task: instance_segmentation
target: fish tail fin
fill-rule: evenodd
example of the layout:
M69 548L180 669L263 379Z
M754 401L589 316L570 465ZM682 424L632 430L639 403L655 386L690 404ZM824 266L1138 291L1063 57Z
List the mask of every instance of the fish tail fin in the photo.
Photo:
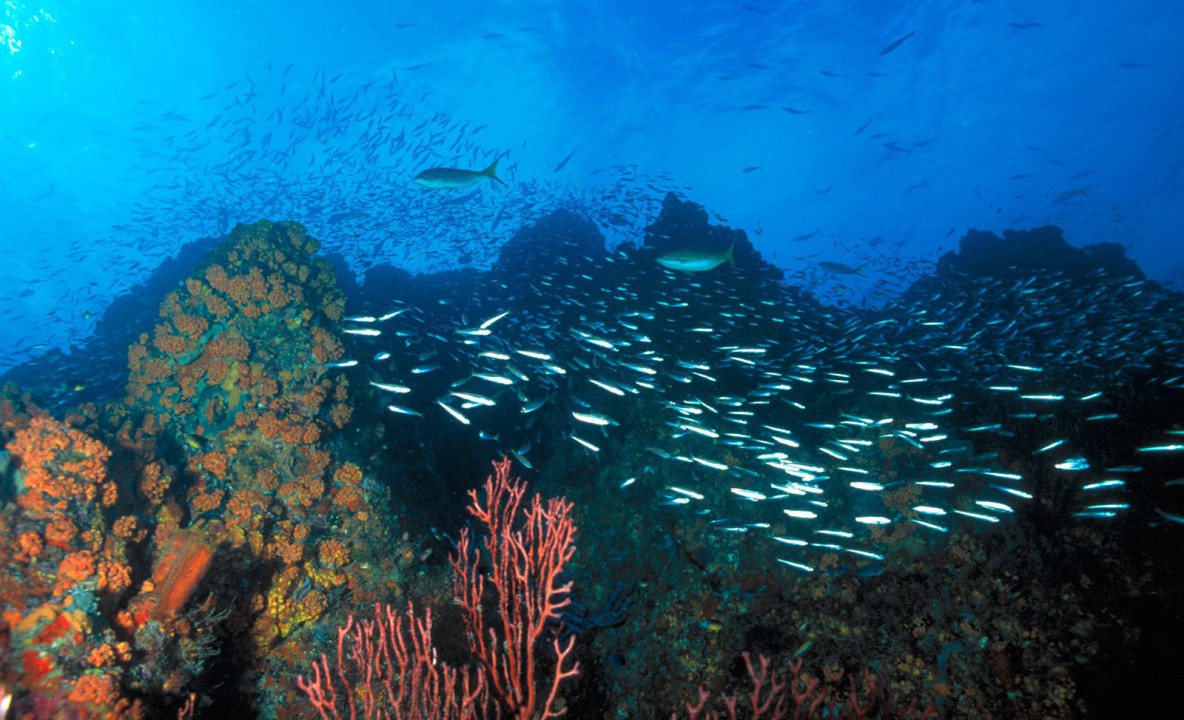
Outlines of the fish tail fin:
M503 185L507 184L496 175L497 166L501 158L497 158L481 173L485 176Z
M725 254L725 258L728 263L732 269L736 267L733 254L734 250L735 242L734 240L728 249Z

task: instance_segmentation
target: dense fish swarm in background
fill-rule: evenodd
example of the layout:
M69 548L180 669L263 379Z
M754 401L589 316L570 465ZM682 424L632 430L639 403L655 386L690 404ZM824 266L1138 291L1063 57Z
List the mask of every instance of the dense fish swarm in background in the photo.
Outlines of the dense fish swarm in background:
M660 483L665 503L712 516L721 532L760 534L777 543L790 567L812 571L811 548L844 550L858 566L882 561L885 528L905 522L934 533L1007 520L1050 475L1075 477L1071 511L1085 518L1111 518L1129 509L1125 489L1151 457L1177 454L1173 435L1141 436L1142 419L1122 413L1138 383L1179 391L1184 337L1178 296L1147 282L1116 246L1074 250L1051 228L999 238L975 233L900 297L878 310L826 305L784 281L739 231L709 224L704 210L670 193L640 246L623 245L606 255L604 238L592 223L564 210L520 231L486 270L414 278L379 265L352 294L358 309L342 327L355 343L354 356L336 365L367 380L400 424L445 420L491 443L485 451L512 455L530 469L555 428L586 453L610 455L623 437L637 438L625 419L659 409L664 425L650 434L643 472L620 478L623 492L636 483ZM89 370L56 355L7 376L66 406L81 399L73 380L116 366L88 400L122 381L122 349L137 330L125 320L124 335L98 339L79 353ZM719 252L733 246L738 267L688 275L660 268L654 259L675 248ZM1118 452L1098 440L1129 436L1131 446ZM1024 453L1044 468L1015 470ZM992 244L1008 246L1009 252L991 254ZM1061 487L1057 507L1070 509Z
M139 199L126 201L126 221L115 224L106 237L76 238L46 251L95 268L105 279L78 286L59 277L60 271L30 281L26 296L47 292L57 307L41 321L41 333L21 338L0 356L0 367L8 367L53 348L82 343L93 328L92 320L117 296L143 281L157 265L173 257L189 239L227 234L236 223L257 218L297 219L322 239L326 250L344 259L355 273L388 263L419 273L464 266L489 267L502 243L520 227L559 207L572 208L595 219L613 244L636 235L656 210L665 192L684 192L666 172L651 176L634 166L619 165L594 172L599 182L582 191L555 180L519 177L510 149L492 149L482 143L485 126L457 119L444 112L425 112L419 98L406 97L394 70L387 78L349 87L343 77L317 72L309 79L290 66L229 83L220 91L201 96L192 112L154 111L151 101L133 111L141 116L130 141L140 150L134 172L153 180ZM497 159L507 184L490 193L480 186L455 192L428 191L411 181L418 172L431 167L485 168ZM6 313L9 321L31 320L13 313L25 303L17 302Z
M1184 276L1171 246L1176 147L1161 108L1172 106L1170 42L1096 42L1107 16L1045 7L1039 19L976 3L863 19L748 4L689 14L643 3L576 8L580 17L485 5L465 16L406 7L373 14L364 34L334 19L290 65L288 17L268 17L265 40L242 11L195 49L182 25L151 33L148 14L104 39L106 56L80 34L34 63L35 33L58 19L11 3L0 31L13 58L9 168L10 279L0 298L0 635L0 717L286 717L381 715L407 698L452 693L437 671L510 669L533 686L557 672L546 706L568 717L730 717L766 690L796 703L794 717L1115 717L1159 714L1180 676L1184 628L1184 296L1149 280L1127 251L1169 287ZM472 490L497 457L499 477L563 510L507 536L482 523L481 493L493 508L494 482ZM387 658L353 619L411 604L438 614L411 628L417 669L408 669L401 640ZM496 715L529 715L532 701L497 680ZM958 251L939 256L965 225L1017 226L1064 225L1079 249L1055 227L964 234ZM539 531L562 530L561 563L536 571L549 549ZM1130 7L1130 27L1155 30L1162 8ZM113 89L119 59L156 57ZM1073 106L1084 81L1095 91L1100 115ZM334 655L359 667L322 684ZM690 199L728 210L750 236ZM1084 63L1047 63L1068 48ZM535 663L535 642L555 649Z
M994 269L952 255L881 310L829 305L783 280L740 231L709 224L705 210L670 194L640 244L609 249L594 222L564 210L548 216L508 240L491 267L418 276L387 266L371 269L360 285L313 254L318 244L296 223L242 225L194 266L160 273L159 289L172 288L150 314L124 311L122 332L139 334L127 357L133 372L124 400L71 406L69 393L57 395L55 409L103 437L121 453L173 456L177 473L143 471L139 491L156 549L192 556L204 561L169 598L173 614L203 585L237 632L223 661L258 678L286 677L305 650L331 641L333 625L358 602L432 594L433 566L450 553L458 501L493 456L508 456L539 491L572 500L582 534L571 572L573 603L563 622L576 635L584 682L564 694L572 708L601 713L611 700L628 716L651 717L696 682L718 689L729 682L721 665L748 651L876 671L892 702L935 696L955 715L1068 717L1083 701L1075 687L1101 658L1093 629L1121 627L1126 610L1091 608L1090 587L1136 598L1172 573L1149 563L1171 552L1119 545L1121 534L1156 536L1180 522L1182 356L1180 299L1104 253L1081 265L1016 260ZM89 353L30 363L26 373L43 380L108 372L114 329ZM161 653L138 633L134 648L157 673L184 659L188 681L204 692L206 651ZM1080 254L1048 228L1002 238L969 235L963 245L1020 243L1035 255ZM657 262L676 250L735 260L696 274L668 270ZM221 694L216 703L255 702L265 714L292 696L251 687ZM203 638L226 617L191 602ZM149 565L129 553L123 588ZM14 389L6 385L8 413L24 423ZM141 404L148 411L137 427L124 419ZM259 565L279 558L282 569L272 578ZM33 457L27 444L14 444L21 464Z
M880 312L828 307L778 282L740 234L741 268L689 275L655 267L652 247L595 254L595 240L509 244L509 256L489 273L452 286L429 304L398 294L344 324L358 364L341 371L372 374L398 424L444 421L489 442L489 451L514 456L527 470L540 463L535 447L551 454L558 433L586 453L613 458L621 445L634 449L642 436L650 443L643 465L617 480L626 497L647 484L659 488L663 503L710 516L719 533L759 533L782 551L781 562L810 573L819 552L842 551L857 568L882 563L895 526L904 522L935 534L1007 521L1045 485L1061 511L1083 518L1113 518L1131 507L1123 488L1140 477L1143 454L1178 452L1166 425L1147 436L1146 419L1123 414L1128 392L1153 392L1167 397L1184 389L1184 326L1177 299L1137 276L1113 277L1098 269L1073 277L1051 269L1014 278L972 277L949 271L927 278ZM650 237L707 238L717 253L730 238L718 228L677 226L688 205L670 197ZM1142 446L1101 446L1131 430Z
M671 190L670 178L648 178L624 166L607 171L605 185L590 193L575 193L559 183L519 177L509 149L491 149L481 141L484 126L453 118L446 112L423 112L421 103L404 95L398 73L348 89L341 75L329 78L321 71L305 82L290 66L255 79L249 76L201 99L212 118L201 128L191 118L167 113L151 120L153 133L145 136L143 154L153 173L177 178L152 186L146 198L130 208L134 223L121 230L149 260L175 252L175 238L227 232L239 219L258 217L295 218L325 239L325 249L345 258L357 273L387 262L423 273L466 264L489 266L500 244L523 220L529 222L557 206L614 211L596 213L607 228L637 229L661 196L635 187L649 181ZM411 179L430 167L484 168L499 160L507 185L490 194L479 187L457 193L426 192ZM163 133L172 152L162 153L158 144Z
M346 353L359 364L338 370L377 384L390 440L385 459L415 480L393 491L405 499L439 492L491 454L508 454L553 493L575 499L585 533L581 542L587 606L614 606L624 589L638 583L636 621L591 637L615 697L639 717L653 711L653 687L679 687L677 677L700 681L746 648L800 656L811 662L873 663L897 692L952 692L944 707L957 717L1072 717L1086 694L1095 709L1114 683L1089 684L1063 665L1092 662L1102 629L1130 623L1094 609L1114 592L1140 598L1175 574L1164 567L1137 580L1155 552L1114 549L1115 536L1169 536L1184 518L1184 440L1180 438L1184 392L1183 301L1098 249L1075 250L1053 228L964 239L963 248L881 310L830 306L783 282L736 231L708 225L703 211L669 197L641 248L622 247L606 256L591 224L562 214L512 239L491 271L430 278L368 276L349 327L380 331L355 337ZM692 274L666 271L654 260L674 247L718 253L735 242L737 267ZM970 261L980 249L992 247L1000 265Z

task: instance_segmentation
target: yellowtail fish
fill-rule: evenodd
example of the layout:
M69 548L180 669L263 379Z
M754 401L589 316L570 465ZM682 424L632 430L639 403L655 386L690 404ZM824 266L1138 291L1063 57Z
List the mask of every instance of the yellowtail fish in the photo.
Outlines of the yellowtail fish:
M733 254L734 243L723 253L710 253L699 251L678 251L659 256L656 261L664 267L689 273L702 272L712 270L726 262L734 269L735 265Z
M414 182L424 187L435 189L458 189L471 186L487 178L504 185L506 184L496 175L498 161L496 160L482 171L451 168L433 168L422 171L413 178Z

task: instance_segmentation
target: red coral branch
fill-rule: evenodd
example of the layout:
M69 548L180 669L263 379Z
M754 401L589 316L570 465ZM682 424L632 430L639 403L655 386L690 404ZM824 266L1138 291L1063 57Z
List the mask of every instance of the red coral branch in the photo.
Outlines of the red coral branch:
M528 720L560 717L565 711L555 707L561 682L578 674L578 664L571 658L575 636L564 642L557 637L550 638L554 670L548 681L537 674L542 640L555 629L562 609L570 603L571 583L560 583L560 575L574 552L575 525L571 517L572 504L557 498L544 503L537 494L526 509L520 507L527 485L509 475L509 460L495 464L495 475L486 480L483 495L472 490L470 510L489 532L484 543L492 564L487 583L493 597L487 595L486 575L479 567L480 558L471 533L462 530L457 556L452 560L455 591L460 601L471 653L481 666L459 669L437 662L431 639L431 611L420 621L410 603L404 615L378 605L374 621L356 621L352 616L338 632L335 664L325 655L313 663L312 679L298 678L298 685L324 720L356 719L360 718L463 719L490 717L490 689L506 712L493 715ZM486 601L497 608L496 616L485 616Z
M350 719L393 718L400 720L470 720L488 715L488 692L483 669L457 668L438 662L431 638L432 617L429 608L419 620L410 602L406 613L398 613L388 606L375 606L375 620L357 620L352 616L338 631L335 667L331 667L327 654L314 663L312 680L298 677L297 685L308 697L323 720L344 720L341 694Z
M742 718L749 720L855 720L874 716L921 720L937 717L936 707L928 706L919 707L915 699L906 707L901 707L885 694L870 671L865 669L862 689L853 676L847 675L851 687L845 693L842 689L845 672L841 669L825 669L822 678L804 673L802 659L790 660L788 674L770 671L770 662L765 656L758 656L759 667L755 666L749 653L743 654L751 686L746 705L741 704L737 695L721 695L719 701L724 705L724 713L709 707L712 694L700 687L698 702L685 704L687 720L738 720ZM670 720L679 720L676 712Z
M488 578L498 612L494 618L485 616L486 577L478 568L480 558L468 528L461 532L457 556L453 559L454 589L462 607L471 651L486 665L492 688L512 716L524 720L533 719L541 698L536 670L539 658L540 640L570 602L571 582L560 584L559 576L574 553L575 526L570 514L574 505L562 499L551 499L544 504L537 494L525 510L520 509L527 484L511 476L509 459L495 464L495 473L483 484L484 503L478 490L470 491L470 512L488 531L486 546L492 566ZM559 717L564 711L554 709L561 681L578 674L578 662L566 667L574 642L574 636L564 644L557 637L550 642L555 658L555 670L548 687L539 718Z

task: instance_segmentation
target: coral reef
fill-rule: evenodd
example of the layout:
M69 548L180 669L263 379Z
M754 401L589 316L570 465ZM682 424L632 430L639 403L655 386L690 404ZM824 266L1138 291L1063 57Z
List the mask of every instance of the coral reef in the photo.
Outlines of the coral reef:
M376 600L398 590L390 538L397 538L383 500L356 464L337 459L327 441L351 421L354 400L348 378L327 365L344 357L345 345L337 324L343 317L344 299L326 262L313 258L318 244L296 224L262 222L237 228L183 287L167 295L160 311L162 321L129 350L128 401L102 420L136 456L150 460L138 468L146 504L157 517L154 541L159 559L153 575L154 588L138 597L133 622L173 616L201 577L219 599L215 607L236 640L222 652L262 676L284 672L284 659L303 656L307 633L344 594ZM390 574L349 572L350 563L392 569ZM167 589L155 588L158 577Z
M432 635L432 616L430 607L421 616L410 602L405 613L401 613L388 606L376 605L373 620L350 617L337 632L337 650L332 667L326 653L313 663L312 677L308 680L298 676L296 683L323 720L339 720L347 707L349 717L370 720L392 717L414 720L471 720L490 717L489 688L482 668L457 667L437 661Z
M332 665L326 653L314 662L311 679L298 678L297 683L324 720L341 718L346 708L351 718L401 717L430 719L507 718L546 720L564 715L559 690L564 681L577 676L580 668L571 658L576 638L570 634L562 641L562 612L570 603L571 582L559 582L574 552L575 528L571 504L560 498L543 502L537 493L523 506L527 483L511 477L510 461L503 458L481 489L471 491L469 510L481 528L480 535L464 528L452 564L454 591L461 606L468 647L467 663L458 667L437 661L430 608L420 617L410 602L405 614L377 604L374 620L349 618L337 632L336 656ZM487 575L483 566L487 560L491 567Z
M61 713L80 718L139 718L143 708L127 695L128 667L133 651L120 629L102 608L124 600L131 585L129 538L114 532L119 489L108 477L109 450L100 441L20 403L5 402L3 420L5 427L15 429L7 446L14 469L15 501L0 512L0 654L11 661L0 661L0 684L16 690L17 708L32 707L40 717Z
M861 679L848 674L842 669L826 669L817 676L805 672L803 660L790 660L787 674L771 668L768 658L759 655L755 664L750 654L746 652L742 655L750 683L745 692L721 696L716 704L724 706L723 713L713 706L711 694L701 687L698 702L686 702L686 720L719 720L724 717L733 720L743 717L747 720L776 720L791 717L803 720L818 719L849 720L868 717L883 718L930 718L938 716L935 707L918 708L915 702L905 707L885 697L873 674L865 670Z
M261 222L237 228L159 308L160 322L129 348L126 398L102 407L81 405L59 423L6 389L1 418L16 472L11 490L16 502L2 514L5 547L3 624L19 662L6 670L18 711L53 703L82 715L141 711L127 693L152 698L154 712L203 687L198 678L216 666L243 675L228 692L246 692L251 680L290 675L316 636L311 629L337 618L343 596L370 603L403 593L401 571L415 555L405 551L378 485L330 444L352 418L355 399L347 377L326 364L343 358L347 346L338 329L345 305L329 265L313 257L318 245L298 224ZM350 449L361 452L380 435L363 432ZM285 697L256 693L256 697L278 706ZM266 706L257 712L275 715L278 707Z
M129 347L126 391L118 401L48 413L11 387L0 388L0 691L12 693L13 717L146 717L224 713L301 719L380 700L338 675L374 671L394 688L396 667L439 712L452 713L440 687L489 698L490 714L665 717L691 699L691 716L730 715L734 694L757 690L756 701L803 695L833 718L876 697L954 717L1074 717L1096 708L1103 687L1125 704L1155 696L1129 672L1110 677L1115 647L1131 669L1148 641L1169 657L1175 645L1178 612L1178 547L1140 529L1177 529L1179 458L1133 456L1132 447L1179 443L1180 334L1161 319L1179 317L1179 302L1139 279L1112 245L1072 252L1054 230L970 236L939 271L881 310L830 307L780 282L739 231L711 224L704 209L671 196L641 245L592 259L600 235L582 219L563 213L520 235L493 269L427 277L373 272L372 303L352 312L391 317L381 349L342 331L345 299L313 239L292 223L241 225L161 301L156 321ZM844 441L859 444L843 465L880 489L874 494L831 488L816 514L822 526L855 508L895 519L860 532L877 551L856 555L823 537L809 550L808 574L778 564L788 558L770 540L803 528L777 511L759 517L734 497L769 480L744 465L757 426L783 417L807 443L809 425L842 418ZM909 413L867 400L866 369L879 369L886 357L958 393L940 417L959 435L949 450L1023 479L1033 495L1001 524L937 535L917 525L918 478L943 459L929 445L904 440ZM467 529L453 539L468 481L493 455L510 453L536 476L531 487L572 502L528 507L531 520L508 533ZM1040 450L1057 439L1105 469L1138 463L1143 481L1121 490L1133 508L1126 524L1080 522L1084 475L1060 472ZM983 389L1004 363L1032 363L1049 357L1036 390L1098 399L1031 412L1020 400ZM652 256L672 249L718 249L736 241L737 267L691 278L657 269ZM476 369L495 405L463 409L486 427L476 437L431 403L473 380ZM505 464L473 502L477 527L523 509ZM369 360L373 370L414 385L407 414L387 412L386 399L342 359ZM643 386L609 378L628 346L653 359ZM573 413L601 421L594 452L572 441ZM756 375L719 351L744 346L770 357ZM726 419L735 434L690 432L689 412ZM408 664L355 653L385 638L401 647ZM477 351L509 358L496 377L466 359ZM991 480L960 477L961 511ZM701 490L703 510L675 503L674 485ZM496 307L500 345L477 345ZM348 620L381 604L409 610ZM544 373L520 351L554 358ZM294 682L320 656L313 679ZM798 383L791 400L774 387Z

